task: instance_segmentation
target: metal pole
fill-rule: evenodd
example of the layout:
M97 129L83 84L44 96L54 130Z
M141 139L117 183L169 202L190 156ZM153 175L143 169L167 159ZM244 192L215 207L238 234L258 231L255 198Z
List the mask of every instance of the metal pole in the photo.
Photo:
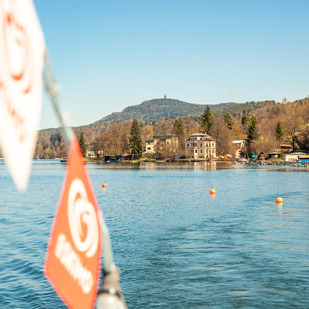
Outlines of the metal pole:
M55 112L62 127L65 138L67 149L67 154L69 151L70 145L73 138L74 134L71 128L68 126L66 116L65 118L64 113L61 108L60 97L59 95L60 91L60 87L56 82L53 72L50 60L49 59L47 52L46 51L45 58L45 67L43 77L46 90L51 99Z
M104 220L103 215L99 218L102 231L102 252L104 260L103 279L101 287L98 293L97 302L97 308L100 309L106 308L111 309L125 309L126 305L124 300L119 282L120 270L115 266L113 256L109 233L109 231ZM70 145L74 135L73 130L68 126L67 119L61 107L59 92L60 94L60 87L56 82L53 72L51 62L46 51L45 58L45 68L43 76L45 87L52 101L55 112L62 127L65 138L67 149L67 154L69 151Z

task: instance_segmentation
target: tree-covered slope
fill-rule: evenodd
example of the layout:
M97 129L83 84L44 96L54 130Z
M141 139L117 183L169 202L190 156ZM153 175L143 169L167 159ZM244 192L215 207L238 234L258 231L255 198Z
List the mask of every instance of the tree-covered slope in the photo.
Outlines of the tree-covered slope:
M234 104L230 106L226 106L216 112L224 115L225 113L229 113L234 117L243 115L244 114L248 115L252 112L253 112L257 109L265 107L268 107L276 105L276 102L272 100L267 100L265 101L260 101L256 102L254 101L243 103L238 104Z
M79 129L102 127L102 125L107 125L111 122L116 121L124 121L136 118L137 119L149 122L160 121L169 118L181 117L190 115L197 119L202 115L207 105L208 105L215 116L221 114L229 113L235 117L244 114L249 114L255 110L265 106L276 105L275 101L250 102L242 103L232 103L234 102L215 104L197 104L189 103L174 99L166 98L162 98L158 99L154 99L145 101L140 104L127 107L120 112L116 112L104 117L94 123L84 126L76 127L73 129L81 130ZM55 129L53 128L41 130L40 133L45 134L52 134L60 132L60 128Z
M189 115L196 116L200 116L203 112L205 110L206 104L197 104L187 103L179 100L166 98L159 99L155 99L144 101L142 104L130 106L126 108L121 112L113 113L105 117L97 122L103 122L119 120L140 119L148 122L157 121L172 117L180 117ZM220 104L210 104L211 109L214 110L223 108L231 106L237 103L222 103Z

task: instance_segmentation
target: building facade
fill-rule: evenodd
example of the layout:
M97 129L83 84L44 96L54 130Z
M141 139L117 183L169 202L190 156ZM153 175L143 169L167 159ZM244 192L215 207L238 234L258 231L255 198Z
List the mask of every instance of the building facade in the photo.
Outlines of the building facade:
M244 140L233 140L232 142L233 150L233 154L236 159L242 158L241 157L241 153L244 148L245 144L244 145Z
M189 138L185 140L185 154L187 158L200 159L210 159L216 157L216 140L210 136L206 134L200 133L194 133L196 134L191 134Z
M163 150L166 150L172 152L177 152L178 146L178 138L176 135L172 134L167 134L166 137L154 137L154 139L146 141L146 145L145 152L148 153L152 153L159 152Z
M145 152L148 153L155 153L155 147L158 141L155 139L151 140L146 140L146 145Z
M296 152L292 153L294 152L291 153L283 154L282 158L284 162L296 162L298 161L300 156L303 156L307 154L303 152Z
M165 149L171 152L176 153L178 149L178 139L177 135L173 134L167 134L165 141Z

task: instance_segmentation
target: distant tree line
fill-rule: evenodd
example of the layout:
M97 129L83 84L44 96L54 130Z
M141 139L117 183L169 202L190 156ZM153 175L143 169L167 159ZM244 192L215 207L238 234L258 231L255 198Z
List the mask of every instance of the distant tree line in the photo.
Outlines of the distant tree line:
M75 134L79 139L84 156L91 150L96 156L105 155L128 155L133 154L136 159L142 155L146 140L151 140L157 137L165 137L169 134L175 134L179 139L178 148L175 153L165 153L166 156L184 156L184 140L194 133L202 132L210 135L217 140L217 155L223 155L232 153L232 140L238 139L245 140L248 151L257 153L278 150L281 144L289 145L295 150L309 151L309 97L292 103L285 100L281 103L276 103L272 101L258 102L250 102L243 104L235 104L221 110L212 111L210 106L206 106L204 112L199 116L172 117L162 120L149 122L137 119L132 120L103 122L73 130ZM51 134L40 134L36 148L35 156L41 158L66 157L66 150L63 135L58 132Z

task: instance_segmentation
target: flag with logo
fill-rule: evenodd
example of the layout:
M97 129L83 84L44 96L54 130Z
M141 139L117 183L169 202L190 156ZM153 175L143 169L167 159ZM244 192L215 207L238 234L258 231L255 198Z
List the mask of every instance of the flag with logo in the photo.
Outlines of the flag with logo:
M37 138L37 131L39 126L40 120L42 96L42 76L45 51L45 46L44 39L34 6L31 0L0 0L0 148L2 153L5 158L9 170L15 183L19 190L25 190L27 186L29 176Z
M61 196L58 205L49 242L44 270L45 274L55 289L60 298L71 308L93 308L95 304L97 289L98 289L101 260L101 228L100 221L101 215L82 156L78 142L75 137L71 144L67 169Z

